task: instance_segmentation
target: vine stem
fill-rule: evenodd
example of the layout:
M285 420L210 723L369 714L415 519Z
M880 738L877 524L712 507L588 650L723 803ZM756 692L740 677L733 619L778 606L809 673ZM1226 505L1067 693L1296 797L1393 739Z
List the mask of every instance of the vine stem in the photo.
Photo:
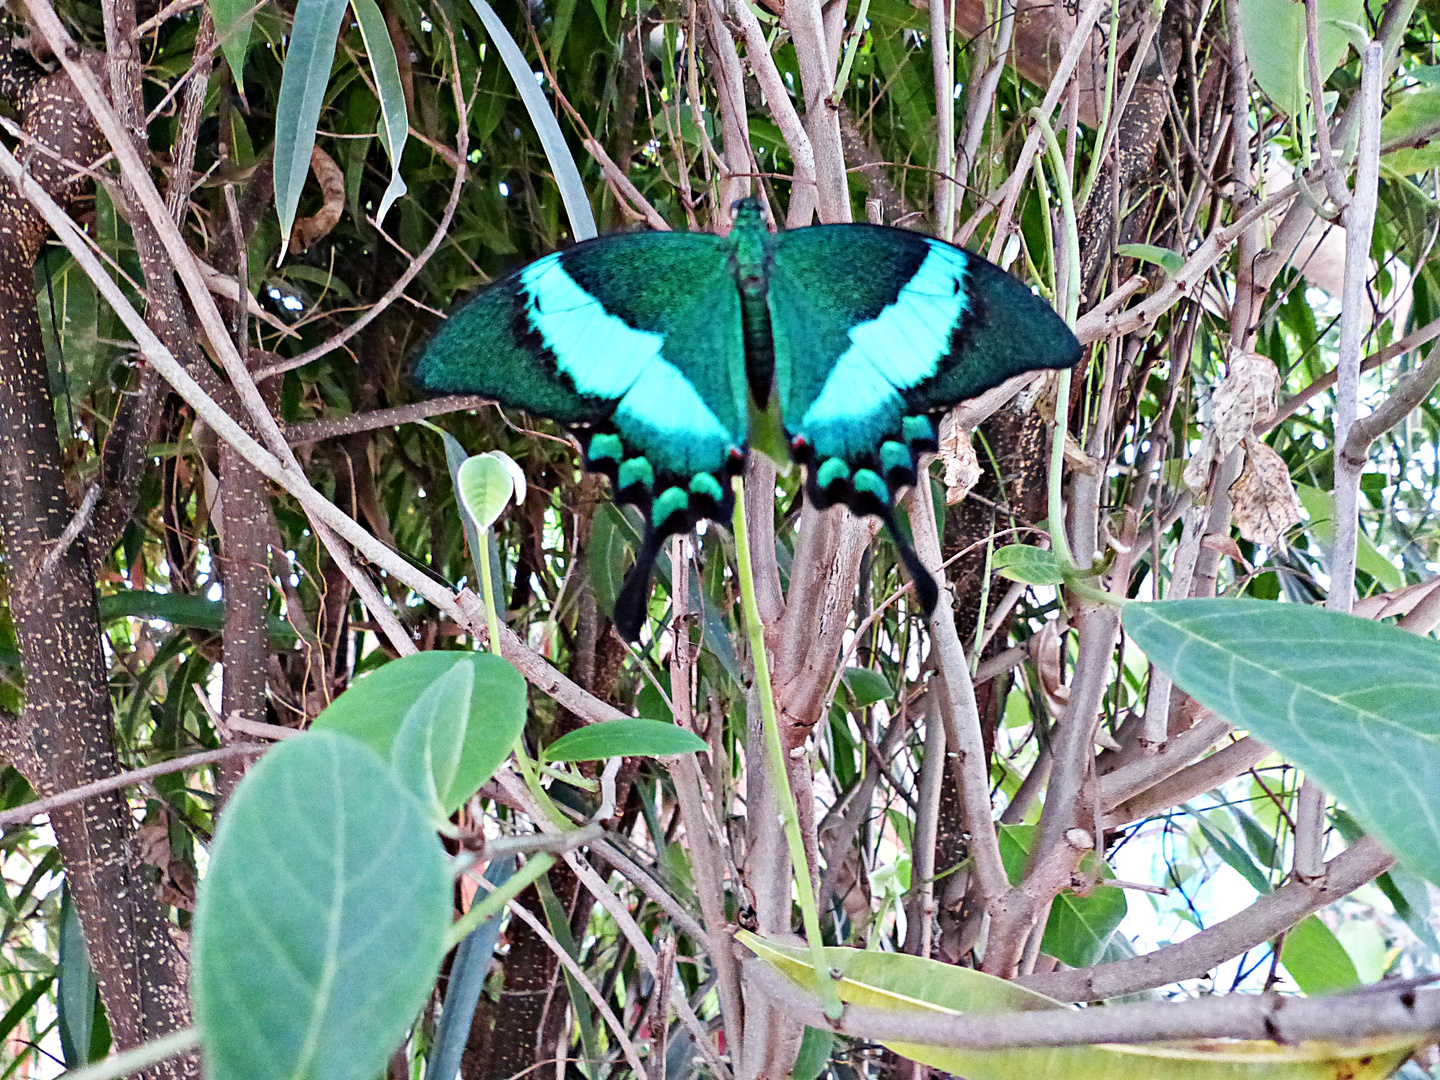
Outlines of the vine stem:
M736 546L737 564L745 630L753 661L756 689L760 697L765 737L766 758L788 845L801 913L815 974L817 991L827 1017L836 1021L844 1011L824 951L816 894L800 826L797 806L790 785L775 707L763 627L757 602L748 536L743 479L737 476L733 482L735 497L732 530Z
M486 612L488 632L488 646L490 651L497 656L501 655L499 623L496 606L489 551L489 543L490 529L479 531L479 546L482 550L475 552L475 561L479 570Z
M484 921L502 911L508 903L555 864L556 857L548 852L540 852L531 855L521 869L483 898L477 899L463 916L452 924L447 934L446 944L447 950L455 947Z

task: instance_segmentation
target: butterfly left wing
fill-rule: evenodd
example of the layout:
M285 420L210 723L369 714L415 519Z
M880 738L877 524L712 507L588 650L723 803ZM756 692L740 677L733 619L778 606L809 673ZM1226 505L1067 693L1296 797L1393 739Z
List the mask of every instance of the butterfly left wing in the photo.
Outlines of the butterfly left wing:
M1081 346L1057 314L1018 280L963 249L904 230L866 225L833 225L787 231L774 237L767 287L775 357L775 389L794 454L807 466L807 494L819 508L843 501L855 513L879 515L896 538L892 508L898 490L915 482L918 455L936 448L936 425L940 413L1025 371L1073 366L1081 357ZM927 614L933 608L937 590L907 544L898 543Z
M702 516L725 521L734 503L729 478L743 466L748 413L739 299L724 240L708 233L631 233L590 241L542 258L484 290L452 316L429 342L412 371L413 382L430 393L475 393L564 423L579 434L588 466L609 475L618 501L639 506L647 521L636 565L617 600L616 625L628 639L638 636L651 569L665 537L688 530Z

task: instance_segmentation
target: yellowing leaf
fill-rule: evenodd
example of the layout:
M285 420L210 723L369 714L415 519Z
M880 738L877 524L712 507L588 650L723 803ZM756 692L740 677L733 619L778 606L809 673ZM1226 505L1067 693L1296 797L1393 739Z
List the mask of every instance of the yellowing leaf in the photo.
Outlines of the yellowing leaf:
M1373 1040L1348 1047L1319 1042L1290 1046L1250 1041L1211 1041L1143 1046L1106 1045L1002 1050L972 1050L892 1042L883 1044L900 1055L971 1080L1382 1080L1406 1060L1418 1041L1414 1039ZM883 1009L930 1011L943 1014L1021 1012L1067 1008L1048 997L986 974L914 956L832 947L825 949L827 963L842 976L836 983L843 1002ZM736 936L767 964L807 991L815 983L808 951L784 946L741 930Z

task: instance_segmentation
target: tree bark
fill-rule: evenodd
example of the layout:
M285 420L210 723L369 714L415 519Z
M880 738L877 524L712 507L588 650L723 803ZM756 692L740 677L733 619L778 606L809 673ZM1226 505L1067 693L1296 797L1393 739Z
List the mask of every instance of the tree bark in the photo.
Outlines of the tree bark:
M0 509L10 603L25 679L26 708L0 735L6 754L42 797L119 773L90 556L86 543L78 540L45 565L74 513L66 492L31 268L48 235L44 222L8 184L0 199ZM122 1050L189 1024L187 985L188 965L155 898L153 875L139 860L131 811L123 794L116 792L56 810L50 818L116 1045ZM100 156L101 139L66 74L44 75L24 56L0 42L0 94L16 105L28 133L70 161L90 162ZM23 158L36 179L63 203L74 203L85 186L64 163L27 148ZM198 1058L190 1055L152 1066L150 1077L199 1077Z

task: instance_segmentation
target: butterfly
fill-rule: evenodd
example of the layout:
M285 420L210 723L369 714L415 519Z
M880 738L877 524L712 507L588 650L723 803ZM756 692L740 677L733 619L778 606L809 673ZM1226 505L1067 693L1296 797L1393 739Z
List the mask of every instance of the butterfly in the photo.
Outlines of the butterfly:
M626 640L637 641L644 619L651 573L665 540L707 518L728 524L734 501L731 479L743 471L749 446L777 412L791 456L805 468L805 495L819 509L843 503L855 514L879 516L895 543L928 616L937 601L937 586L897 527L893 506L898 492L916 482L919 455L937 449L937 423L946 410L1028 370L1069 368L1081 359L1080 342L1047 303L1006 272L958 247L902 229L862 224L822 225L771 233L756 199L736 202L731 233L639 232L593 239L544 257L495 282L460 307L429 340L411 370L412 383L428 394L478 394L566 425L578 438L587 468L607 475L616 501L638 507L646 524L636 560L617 597L613 623Z

